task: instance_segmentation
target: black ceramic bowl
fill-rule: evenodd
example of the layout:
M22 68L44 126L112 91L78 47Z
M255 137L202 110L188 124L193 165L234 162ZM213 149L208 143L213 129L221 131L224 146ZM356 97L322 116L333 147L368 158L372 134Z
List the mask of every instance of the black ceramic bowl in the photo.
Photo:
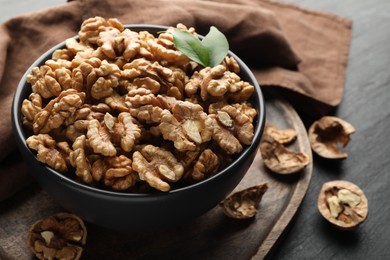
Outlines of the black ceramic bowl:
M29 165L30 171L40 185L65 209L76 214L85 220L110 229L125 231L137 231L163 229L187 222L201 215L217 205L222 200L236 187L247 171L254 159L263 131L265 119L265 107L262 93L256 80L248 67L233 53L229 52L237 61L241 68L240 77L255 86L255 91L251 101L258 111L255 121L255 134L251 145L245 148L243 152L227 167L215 175L198 183L188 186L171 190L165 193L160 192L144 194L114 192L95 188L75 181L54 170L37 160L36 155L26 145L27 132L22 123L21 105L24 99L28 97L31 92L31 86L25 81L32 68L43 64L46 60L50 59L53 52L57 49L66 47L64 42L49 50L33 63L21 79L16 91L12 107L13 126L17 144L24 158L25 162ZM166 27L150 25L130 25L126 28L136 31L144 30L154 33L166 30Z

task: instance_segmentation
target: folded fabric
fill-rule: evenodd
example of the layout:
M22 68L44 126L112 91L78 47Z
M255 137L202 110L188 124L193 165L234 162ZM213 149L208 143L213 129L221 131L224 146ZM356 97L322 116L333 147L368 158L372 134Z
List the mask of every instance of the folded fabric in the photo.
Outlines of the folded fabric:
M148 24L175 25L179 23L194 27L201 34L206 34L212 24L220 29L228 38L231 50L239 56L249 65L262 87L276 87L299 109L317 116L325 113L340 103L342 99L351 33L351 22L347 19L324 13L305 9L289 4L261 0L217 0L213 1L189 0L115 0L80 0L70 2L56 7L12 18L0 26L0 110L4 114L0 119L0 195L0 201L24 186L28 181L27 171L18 155L12 134L11 119L11 105L15 89L20 79L32 62L52 46L76 34L83 20L90 17L99 16L106 18L117 17L123 24Z

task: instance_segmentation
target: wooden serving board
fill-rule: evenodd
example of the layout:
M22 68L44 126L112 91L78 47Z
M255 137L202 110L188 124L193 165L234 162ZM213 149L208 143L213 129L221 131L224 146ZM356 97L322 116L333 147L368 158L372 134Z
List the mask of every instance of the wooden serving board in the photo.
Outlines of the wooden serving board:
M222 209L218 206L188 224L180 226L174 229L155 232L133 234L110 231L86 222L88 232L87 243L82 259L229 259L264 259L279 239L297 211L307 191L312 176L312 162L303 171L292 176L279 176L265 169L259 152L252 166L235 191L261 183L267 182L268 188L260 204L259 212L254 219L241 221L227 218L223 213ZM35 184L34 184L12 198L0 204L0 259L31 259L33 256L26 244L27 230L36 221L63 210L49 195ZM290 148L297 151L303 151L311 157L311 151L305 128L295 110L287 103L269 94L266 103L267 124L272 124L281 129L290 128L296 129L298 133L298 139Z

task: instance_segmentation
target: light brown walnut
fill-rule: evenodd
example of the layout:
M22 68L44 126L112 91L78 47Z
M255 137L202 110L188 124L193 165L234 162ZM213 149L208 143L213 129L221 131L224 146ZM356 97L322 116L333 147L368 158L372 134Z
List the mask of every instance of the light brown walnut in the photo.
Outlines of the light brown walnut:
M145 181L152 187L158 190L165 192L169 191L171 187L169 183L173 183L181 179L184 172L184 168L182 164L178 162L174 155L170 152L164 149L156 147L152 145L146 145L139 151L133 152L133 162L132 166L135 171L138 172L140 179Z
M237 62L233 57L227 56L226 56L223 61L223 63L227 68L227 70L238 74L240 72L240 68L238 63Z
M140 122L149 125L157 125L162 122L161 121L161 114L163 110L162 108L158 106L149 105L145 105L138 108L131 108L130 110L130 114L134 117Z
M87 90L87 76L90 74L94 67L89 63L84 61L81 61L74 65L75 67L72 71L72 83L73 89L77 89L75 90L80 91L86 92ZM99 58L99 66L101 62Z
M84 43L78 41L74 38L70 38L65 41L66 50L68 50L71 54L70 56L67 52L68 60L71 56L72 54L73 58L77 53L82 52L88 52L93 51L93 48L91 46ZM58 52L57 55L59 54Z
M131 152L135 144L137 143L141 136L141 130L136 120L127 112L121 112L117 118L108 113L105 114L104 119L101 124L97 119L89 120L87 135L89 142L89 144L95 153L101 154L105 156L115 156L119 147L126 152Z
M64 67L62 67L55 70L55 75L59 84L61 85L63 91L64 90L72 88L73 88L73 82L71 70L68 69Z
M123 130L119 133L121 137L120 144L121 148L125 151L128 152L132 151L134 146L141 136L141 130L139 126L138 127L138 122L132 117L130 113L124 112L123 112L118 115L118 124L120 124L123 126Z
M202 180L215 174L218 170L220 164L218 156L210 149L205 149L200 155L196 162L195 162L191 175L192 179L196 180L197 181Z
M189 140L184 131L181 123L167 110L163 110L161 113L161 122L159 125L159 129L165 140L170 140L174 142L175 149L179 151L194 151L197 147L195 143Z
M258 113L258 112L249 102L245 101L244 102L238 103L233 103L232 106L237 109L239 113L241 113L245 115L249 118L252 124L255 118Z
M249 145L252 141L254 134L254 127L249 117L242 113L237 109L230 105L229 105L222 107L221 112L225 112L231 119L233 121L232 124L233 130L240 143L245 145ZM217 118L219 119L218 112L217 114Z
M57 96L61 93L62 89L61 85L58 81L54 71L50 66L44 65L40 67L34 67L31 71L29 75L27 76L26 81L31 84L33 92L38 94L45 98L49 98Z
M156 95L160 89L160 84L153 79L146 77L148 78L136 78L128 87L129 89L126 97L125 98L126 104L127 102L128 107L138 107L151 104L157 105L158 103L156 99Z
M107 157L96 160L93 164L91 169L92 175L94 180L98 182L103 182L104 185L110 187L115 190L125 190L129 188L134 186L138 179L138 174L132 170L132 160L124 155L118 155L120 156Z
M108 63L105 59L101 64L99 68L95 68L88 77L93 83L91 86L91 96L95 99L100 99L105 98L111 96L114 90L112 89L117 87L119 83L119 79L121 75L120 70L118 66L112 63Z
M213 139L218 145L220 147L227 153L229 154L233 154L240 153L243 149L243 147L240 142L234 135L230 129L225 127L221 124L218 121L217 116L216 114L212 114L208 116L213 119L215 123L213 125L213 133L212 137Z
M242 113L235 107L231 105L226 105L225 106L223 102L210 107L208 111L213 112L209 115L214 121L213 134L213 138L221 148L229 154L233 154L241 152L243 148L243 145L249 145L252 141L254 134L254 128L249 117Z
M86 135L88 128L89 124L89 120L85 120L81 119L76 121L72 124L67 126L67 127L65 130L65 136L68 141L73 142L80 136L85 135Z
M27 138L26 143L29 148L37 151L37 157L39 161L48 165L52 168L60 172L65 173L68 169L66 162L67 155L60 152L60 150L57 145L57 143L50 135L46 134L39 134L37 135L33 135Z
M71 165L76 168L76 174L82 181L86 183L90 183L93 181L91 173L91 166L87 158L86 148L87 144L86 136L84 135L80 135L82 136L77 137L72 145L73 151L70 153L69 158Z
M33 122L36 115L36 114L42 110L42 98L39 94L35 93L31 93L28 99L23 100L21 111L24 117L24 124L30 127L32 127L32 122Z
M40 111L35 115L33 125L33 130L35 134L42 133L47 133L56 128L60 127L66 119L70 117L74 114L76 110L84 104L85 98L85 93L79 92L73 89L69 89L61 92L59 96L53 99Z
M104 103L108 105L112 110L121 112L125 112L129 111L129 110L125 102L125 96L123 95L119 95L116 91L112 91L114 92L109 96L104 99Z
M162 44L160 43L162 42L155 39L151 39L147 40L148 49L155 59L159 60L164 61L170 64L174 64L180 66L181 66L189 62L189 58L181 52L179 51L175 48L167 48L167 47L166 43Z
M97 119L98 121L102 121L106 113L111 113L112 111L110 107L104 103L99 103L95 105L87 104L82 105L79 109L76 110L72 117L67 118L64 123L65 125L69 125L73 124L79 120L86 120Z
M116 39L119 38L121 31L115 28L110 28L106 30L99 33L99 38L97 39L97 43L101 48L102 52L109 58L113 59L118 55L116 54L117 48L117 43Z
M58 69L65 69L70 70L73 68L73 64L71 60L64 59L60 59L54 60L55 59L50 59L46 61L45 60L45 65L48 66L54 71Z
M200 97L204 101L214 97L222 97L227 100L238 103L245 101L252 95L254 91L254 87L247 82L241 80L241 78L235 73L228 70L227 71L227 67L221 64L214 67L213 68L207 67L197 72L197 70L187 82L185 86L185 91L187 95L191 95L199 92Z
M54 51L52 55L52 59L53 61L64 60L71 61L74 57L74 52L73 52L67 48L63 49L58 49ZM74 38L69 38L72 39Z
M114 145L111 141L111 135L106 125L101 125L101 124L98 120L94 119L89 121L87 135L89 143L89 146L93 149L94 153L100 154L106 156L114 156L118 153Z
M128 29L121 31L116 28L111 28L107 30L99 33L99 38L96 43L101 47L103 53L109 58L113 59L122 54L125 60L129 60L138 54L141 46L138 34L137 32L134 32Z
M181 101L184 97L184 86L188 77L182 69L175 67L165 67L156 62L151 62L142 58L140 58L128 63L123 66L122 77L128 79L128 81L121 81L121 85L125 86L131 101L131 97L136 96L139 88L145 88L151 91L144 92L143 95L152 93L156 95L158 93L167 95L175 98ZM133 101L131 106L137 106Z
M124 28L122 23L121 23L115 18L111 18L107 20L101 17L95 16L97 17L92 17L85 20L82 22L80 30L78 34L80 38L80 42L87 44L97 44L99 37L100 32L107 31L113 28L114 28L122 32Z
M140 76L146 76L145 74L141 74L153 63L151 61L144 58L137 58L128 63L124 64L122 68L121 74L122 78L126 79L131 80Z
M172 115L168 110L164 110L161 114L161 122L159 127L164 139L174 141L175 148L180 151L185 151L187 150L192 151L196 150L196 146L208 141L212 138L213 128L212 124L213 122L203 110L202 106L185 101L182 101L175 104L172 109Z

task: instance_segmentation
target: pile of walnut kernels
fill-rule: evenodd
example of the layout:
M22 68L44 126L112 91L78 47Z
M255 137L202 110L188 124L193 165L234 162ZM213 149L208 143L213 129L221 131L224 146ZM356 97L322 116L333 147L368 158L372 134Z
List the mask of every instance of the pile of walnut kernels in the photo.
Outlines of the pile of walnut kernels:
M221 64L213 68L202 66L193 62L175 48L171 28L155 37L147 31L135 32L127 29L116 19L106 19L95 17L84 21L78 34L79 40L71 38L66 41L66 48L57 50L42 66L33 68L27 79L32 88L32 94L23 102L21 110L24 117L24 125L32 130L32 135L25 141L30 148L37 151L37 159L69 177L74 175L83 182L93 186L132 192L154 188L161 191L169 191L174 183L192 183L211 176L226 165L233 156L240 153L244 146L251 143L254 133L253 121L257 112L248 101L254 90L252 85L241 80L237 74L240 69L238 63L228 55ZM184 30L196 35L195 30L178 23L177 29Z

